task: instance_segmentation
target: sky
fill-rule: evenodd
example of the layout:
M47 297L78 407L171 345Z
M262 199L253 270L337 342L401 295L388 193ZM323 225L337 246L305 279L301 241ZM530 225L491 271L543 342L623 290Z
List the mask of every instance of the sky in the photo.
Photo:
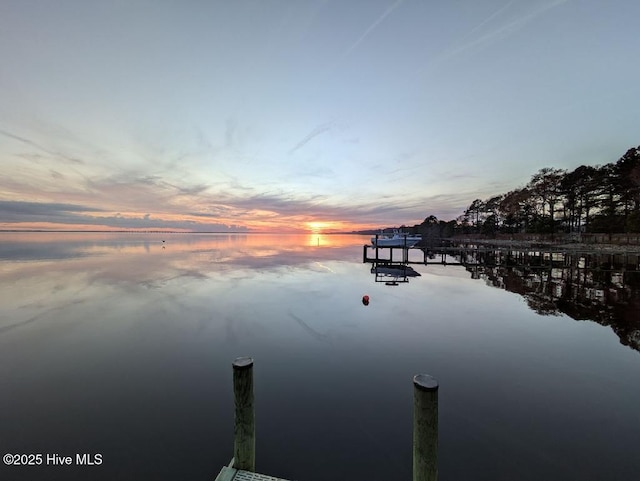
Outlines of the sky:
M545 167L566 168L611 163L640 142L640 37L636 23L640 13L638 0L300 0L170 1L2 0L0 10L0 229L239 231L351 230L418 223L431 214L443 220L456 219L475 198L485 199L525 185L534 173Z

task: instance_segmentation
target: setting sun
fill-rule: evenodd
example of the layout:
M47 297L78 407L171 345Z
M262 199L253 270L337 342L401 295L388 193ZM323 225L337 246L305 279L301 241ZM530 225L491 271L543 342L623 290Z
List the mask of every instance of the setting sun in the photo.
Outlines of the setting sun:
M308 229L315 234L319 233L325 230L333 224L330 222L320 222L314 221L312 222L306 222L307 229Z
M306 227L314 233L320 233L333 226L334 227L334 223L326 222L314 221L310 221L312 222L306 222Z

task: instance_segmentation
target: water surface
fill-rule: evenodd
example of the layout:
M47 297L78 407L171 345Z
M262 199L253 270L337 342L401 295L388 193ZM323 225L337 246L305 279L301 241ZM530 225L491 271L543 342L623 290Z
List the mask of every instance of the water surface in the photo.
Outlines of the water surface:
M362 246L368 239L360 236L127 234L0 234L0 446L3 453L101 453L101 466L0 467L0 480L211 480L232 457L233 425L231 362L240 355L255 358L258 471L298 480L358 479L363 480L411 479L412 375L429 373L440 381L440 480L634 479L640 469L637 447L640 443L640 353L624 343L611 326L533 308L530 296L492 287L495 272L476 278L460 266L413 266L422 275L394 288L375 281L368 264L362 264ZM360 302L365 293L372 299L367 307Z

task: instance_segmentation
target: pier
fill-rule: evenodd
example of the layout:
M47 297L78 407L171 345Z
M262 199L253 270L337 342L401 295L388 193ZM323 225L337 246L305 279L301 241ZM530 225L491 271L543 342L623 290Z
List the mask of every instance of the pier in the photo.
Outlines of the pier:
M380 247L365 244L363 247L363 263L374 263L378 265L407 265L414 264L427 265L431 264L448 265L475 265L475 262L465 262L463 259L471 258L464 254L475 251L476 250L467 251L456 248L439 248L431 249L423 247L386 246ZM422 260L410 260L410 252L420 252L419 256L422 257ZM461 255L460 260L447 261L447 256L451 256ZM373 250L373 257L370 256L370 250ZM398 260L398 251L400 251L400 260ZM441 260L434 260L437 255Z
M256 457L255 448L255 420L253 378L253 359L249 357L239 357L232 363L235 413L234 420L234 455L228 466L223 466L215 481L289 481L285 479L255 472ZM413 438L413 481L437 481L438 474L437 465L438 437L438 383L436 379L426 374L419 374L413 377L414 405ZM304 480L304 473L300 473L300 481Z
M367 244L363 246L363 263L371 263L375 266L404 266L413 264L424 265L445 265L471 267L484 266L525 266L533 268L566 268L608 270L640 271L640 253L636 250L579 250L550 245L541 247L501 246L471 245L465 244L454 246L415 246L411 247L401 246L378 246Z

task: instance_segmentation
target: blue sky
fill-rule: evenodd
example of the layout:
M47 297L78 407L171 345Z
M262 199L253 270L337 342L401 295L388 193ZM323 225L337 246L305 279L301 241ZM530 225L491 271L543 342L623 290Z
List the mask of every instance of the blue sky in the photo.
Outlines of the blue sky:
M158 228L196 230L355 228L418 223L431 213L444 220L456 218L472 201L522 186L541 167L568 168L614 162L629 148L640 144L640 40L635 23L640 16L640 2L580 0L320 1L25 1L0 3L0 228Z

